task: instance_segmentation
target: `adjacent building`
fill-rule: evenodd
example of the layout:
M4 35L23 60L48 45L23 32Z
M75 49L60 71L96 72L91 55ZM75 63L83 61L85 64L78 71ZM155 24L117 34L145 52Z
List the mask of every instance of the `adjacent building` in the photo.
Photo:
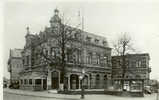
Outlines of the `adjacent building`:
M8 63L8 70L10 73L10 82L11 84L18 83L19 83L20 74L19 76L19 74L23 69L22 54L21 56L22 49L11 49L10 52Z
M99 89L104 88L108 78L111 78L111 74L112 70L111 65L111 49L108 45L107 39L103 37L87 32L84 31L80 29L74 28L70 26L66 26L64 27L68 29L66 30L68 31L73 29L75 31L72 31L71 36L71 42L68 42L64 50L66 58L65 59L66 63L65 68L65 81L66 85L65 88L69 89L67 90L74 89L80 89L82 84L80 80L80 75L81 77L84 73L84 79L83 84L84 84L86 88L93 89ZM50 26L45 28L44 31L40 31L40 33L35 35L30 33L29 26L27 29L27 33L25 37L26 39L26 43L22 52L23 63L24 69L20 74L20 88L23 89L38 90L55 89L59 89L60 85L61 70L61 66L57 64L54 64L50 65L47 58L51 58L56 63L60 57L61 53L61 50L58 39L59 39L59 30L62 24L63 25L64 25L61 20L58 9L55 9L54 15L50 20ZM44 55L40 53L41 49L44 54ZM69 52L72 51L73 49L73 52Z
M132 84L137 82L134 81L144 81L144 85L148 85L148 84L150 77L151 67L150 69L149 63L150 57L148 53L144 53L146 54L127 54L125 57L126 67L125 76L123 79L122 75L123 70L122 65L122 57L120 56L112 56L112 79L117 80L123 80L121 79L127 80L126 84L127 86L128 87L129 87L129 83L131 80Z

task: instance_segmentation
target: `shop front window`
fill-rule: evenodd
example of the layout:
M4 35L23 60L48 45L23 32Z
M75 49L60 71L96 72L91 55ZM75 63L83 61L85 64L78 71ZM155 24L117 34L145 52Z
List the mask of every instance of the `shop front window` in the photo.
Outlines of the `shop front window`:
M40 85L41 83L41 79L36 79L35 82L35 84Z
M29 79L29 83L31 86L32 82L32 79Z
M24 79L24 84L27 84L27 79Z

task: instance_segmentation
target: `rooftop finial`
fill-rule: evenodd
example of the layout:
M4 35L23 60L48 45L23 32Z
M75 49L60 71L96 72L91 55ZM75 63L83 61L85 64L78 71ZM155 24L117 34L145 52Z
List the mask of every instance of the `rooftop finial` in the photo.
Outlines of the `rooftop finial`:
M27 30L27 34L29 34L30 33L29 28L28 26L26 29Z
M58 15L59 11L57 8L54 10L55 15Z

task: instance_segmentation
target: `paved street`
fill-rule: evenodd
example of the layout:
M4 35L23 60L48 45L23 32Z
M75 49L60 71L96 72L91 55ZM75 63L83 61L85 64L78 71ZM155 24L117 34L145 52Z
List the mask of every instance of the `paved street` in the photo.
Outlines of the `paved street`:
M10 93L4 92L3 97L4 95L4 100L80 100L80 95L65 95L57 96L55 96L59 94L53 94L51 95L56 95L53 97L44 97L32 96L28 96ZM133 98L127 97L122 97L107 95L86 95L85 100L156 100L156 94L151 94L153 95L147 95L144 97L131 97ZM69 96L69 98L67 97Z

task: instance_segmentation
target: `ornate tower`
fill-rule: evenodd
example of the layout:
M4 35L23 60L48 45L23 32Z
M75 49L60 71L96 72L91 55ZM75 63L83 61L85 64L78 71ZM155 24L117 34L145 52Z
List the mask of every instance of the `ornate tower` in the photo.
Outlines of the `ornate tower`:
M54 15L50 20L50 26L53 28L58 28L61 23L61 18L59 16L59 10L57 9L54 10Z
M27 32L27 33L25 37L26 41L26 46L29 46L30 45L32 40L34 37L34 36L35 35L31 34L30 33L29 27L26 28Z

